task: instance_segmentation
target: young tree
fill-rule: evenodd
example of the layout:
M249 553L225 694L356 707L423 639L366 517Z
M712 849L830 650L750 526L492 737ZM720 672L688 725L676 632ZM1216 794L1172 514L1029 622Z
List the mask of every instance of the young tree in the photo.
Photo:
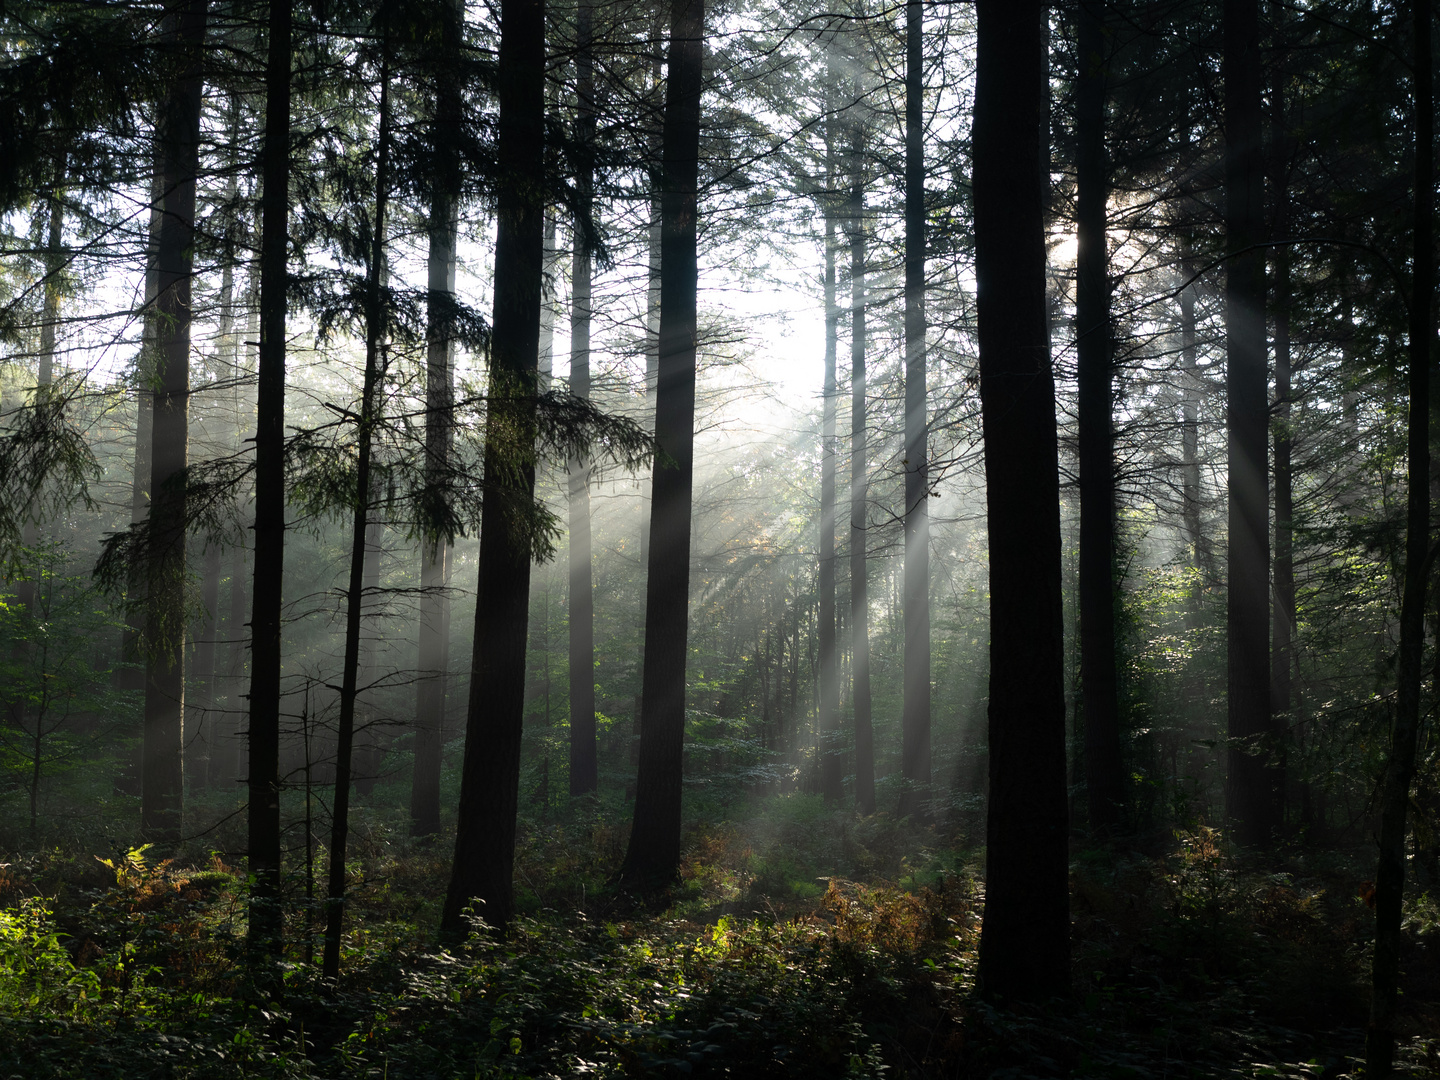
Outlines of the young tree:
M836 143L839 125L836 108L838 74L834 62L838 44L832 34L826 37L825 185L823 191L825 347L822 416L821 480L818 549L818 689L820 777L822 795L831 802L842 798L843 762L839 745L839 660L836 633L836 551L835 546L837 441L837 360L840 313L837 301L837 221L839 209L836 193L839 175Z
M525 685L525 660L532 539L529 528L533 493L540 310L543 272L545 7L543 0L501 0L497 75L499 101L497 226L494 299L484 460L485 484L471 685L454 862L440 926L449 934L462 931L464 911L476 899L484 905L481 915L491 924L504 929L513 915L513 862Z
M866 339L866 239L864 152L865 129L858 121L851 128L849 205L848 209L851 285L851 434L850 457L850 611L852 702L855 746L855 791L857 808L866 815L875 813L874 743L870 678L870 638L868 560L868 453Z
M1048 164L1048 132L1045 125L1048 66L1042 33L1044 5L1037 0L979 0L973 139L977 307L990 569L989 809L987 826L986 897L980 952L980 978L985 994L1032 1001L1067 991L1069 982L1068 851L1060 527L1054 386L1047 325L1044 229L1044 178Z
M662 457L655 462L649 539L640 758L632 833L621 873L622 882L642 890L663 887L675 878L680 859L681 795L685 717L695 398L698 271L697 234L700 107L703 67L704 0L672 0L668 72L662 139L660 320L656 410L656 438Z

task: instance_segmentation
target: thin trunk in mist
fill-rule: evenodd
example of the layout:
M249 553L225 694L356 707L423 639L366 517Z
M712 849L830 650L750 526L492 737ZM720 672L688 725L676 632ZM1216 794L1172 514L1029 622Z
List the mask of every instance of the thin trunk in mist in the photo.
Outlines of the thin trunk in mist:
M1274 478L1274 535L1271 669L1270 673L1271 715L1278 734L1289 724L1285 718L1292 705L1293 637L1296 619L1293 544L1293 522L1294 506L1291 421L1292 361L1290 324L1291 250L1288 245L1289 223L1288 167L1289 147L1286 123L1284 68L1276 68L1270 95L1272 141L1270 157L1272 204L1271 235L1274 241L1273 300L1275 403L1273 424ZM1279 3L1271 2L1271 14L1277 37L1285 15Z
M1414 778L1421 717L1420 698L1425 631L1424 624L1430 517L1430 370L1434 357L1434 223L1432 17L1430 0L1414 0L1415 158L1412 282L1410 303L1407 533L1395 710L1390 749L1380 793L1381 820L1375 896L1376 923L1370 1019L1366 1045L1366 1077L1381 1080L1392 1073L1396 1035L1407 812Z
M1111 297L1106 216L1109 190L1109 173L1104 126L1108 47L1100 0L1082 0L1078 12L1078 76L1076 85L1077 265L1076 320L1079 487L1081 492L1079 576L1082 706L1085 740L1085 767L1089 824L1093 833L1112 834L1123 825L1125 793L1120 741L1115 639L1115 488L1112 416Z
M256 404L253 591L251 609L251 668L248 735L248 860L253 882L250 893L248 943L254 954L277 955L283 942L280 884L279 740L281 693L281 615L285 522L284 413L290 139L292 0L270 0L266 78L265 132L263 137L260 257L260 326Z
M662 227L661 304L655 435L664 460L655 463L646 602L642 733L633 827L620 877L630 887L648 890L667 885L677 876L680 853L682 767L685 713L696 368L698 263L697 242L699 132L702 79L704 15L703 0L673 0L662 143Z
M385 527L381 521L372 519L367 525L365 541L365 563L361 594L368 600L362 607L362 620L369 620L372 629L368 633L362 632L356 712L356 732L357 738L352 775L357 794L367 797L373 792L389 738L382 737L378 714L373 701L366 695L364 688L373 686L377 677L377 643L379 635L373 627L378 603ZM379 503L383 493L372 469L371 488L371 504Z
M216 723L215 712L216 642L220 631L219 591L221 571L221 548L218 543L206 542L204 546L201 580L201 602L203 610L198 635L194 643L193 658L194 676L192 680L191 699L187 704L185 767L192 790L203 790L209 782Z
M157 166L163 179L159 239L156 249L157 291L156 371L151 468L150 545L147 555L146 632L146 674L141 797L141 832L149 839L168 843L180 839L183 813L184 611L186 504L184 472L187 463L191 298L202 86L201 55L208 0L185 0L166 12L167 31L185 55L184 68L170 88L157 120Z
M1180 264L1180 272L1183 285L1179 298L1181 338L1181 361L1183 392L1182 407L1182 516L1185 535L1189 542L1193 564L1208 580L1210 569L1208 557L1208 542L1201 529L1199 440L1199 410L1201 398L1200 374L1198 368L1196 333L1196 284L1190 280L1195 275L1187 238Z
M513 916L513 863L524 706L531 559L527 523L533 499L538 347L544 254L544 185L543 164L545 16L544 0L501 0L499 16L501 39L498 62L499 112L497 163L502 180L498 196L489 393L484 464L486 487L482 518L474 648L454 863L440 926L449 934L463 931L465 909L476 899L484 906L479 913L492 925L504 928Z
M902 724L902 771L904 779L899 813L927 816L931 767L931 720L928 503L931 491L928 460L926 321L924 307L926 242L924 201L922 28L923 6L918 0L908 0L907 9L905 99L905 367L904 666L904 698Z
M866 233L862 127L857 123L852 130L850 204L848 209L851 277L851 434L850 457L850 613L852 696L855 746L855 794L857 807L863 815L875 813L874 745L870 675L867 496L868 464L866 333Z
M450 466L453 438L453 350L450 311L454 303L456 269L458 164L451 144L455 136L461 104L454 81L441 79L437 91L433 128L438 151L437 174L432 192L428 227L426 361L425 467L428 486L440 486ZM410 813L412 837L432 837L440 831L440 790L448 679L450 599L447 588L454 547L445 536L421 536L421 587L415 734ZM458 5L446 12L441 45L451 59L459 52L464 10Z
M594 641L589 463L581 458L568 462L569 512L569 700L570 704L569 793L576 796L598 790L594 673ZM595 93L592 48L592 4L582 0L577 13L577 82L578 112L575 137L581 159L576 180L577 209L572 269L570 392L587 401L590 395L591 276L590 219L592 208L593 165L589 151L595 135Z
M824 281L825 350L822 416L822 448L819 534L818 601L818 720L821 793L827 801L839 801L843 795L843 763L839 734L839 678L836 627L836 558L835 531L837 516L836 468L837 456L837 364L839 313L836 291L836 268L838 249L836 239L838 208L834 194L837 184L834 101L828 99L825 126L826 156L826 184L824 211L825 276ZM834 87L837 76L832 63L836 44L832 39L827 50L827 85Z
M1048 71L1042 37L1044 6L1037 0L979 0L973 142L977 301L990 575L989 796L986 857L986 894L979 956L981 989L989 996L1034 1001L1069 991L1068 841L1060 523L1054 382L1050 361L1046 293L1044 165L1048 162L1048 132L1044 123Z
M1228 461L1228 733L1226 814L1235 824L1237 840L1248 845L1268 845L1279 823L1278 772L1266 761L1277 749L1271 745L1269 626L1269 520L1267 458L1269 407L1266 363L1264 205L1258 0L1226 0L1224 7L1225 228L1227 253L1225 306Z
M345 602L346 621L337 738L322 976L329 982L338 978L345 897L346 858L354 728L357 701L370 502L372 498L372 461L373 429L378 417L377 392L384 373L382 330L384 323L383 294L390 141L389 63L387 43L380 72L379 125L375 178L375 205L367 273L365 362L360 406L356 424L356 474L355 503L351 526L351 551Z

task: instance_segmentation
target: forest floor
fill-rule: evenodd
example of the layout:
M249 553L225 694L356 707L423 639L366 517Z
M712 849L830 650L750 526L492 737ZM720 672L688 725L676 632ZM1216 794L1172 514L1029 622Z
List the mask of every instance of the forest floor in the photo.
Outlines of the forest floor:
M1294 848L1262 865L1231 852L1217 833L1198 825L1135 850L1077 846L1072 856L1073 996L1033 1008L999 1009L973 992L982 897L981 855L940 832L881 817L859 819L802 796L757 802L749 816L689 832L682 881L660 902L642 906L607 885L622 851L624 827L598 812L524 830L515 874L523 915L503 939L480 926L463 947L439 948L434 929L448 874L447 845L416 848L375 832L358 838L341 983L325 987L316 975L315 910L294 905L290 949L275 981L257 980L243 962L244 879L219 856L162 860L142 849L107 859L63 849L15 856L0 874L0 1078L125 1077L425 1078L618 1076L951 1077L1357 1077L1363 1045L1372 918L1364 897L1365 852ZM1440 1076L1440 905L1424 891L1407 899L1402 1067L1412 1076Z

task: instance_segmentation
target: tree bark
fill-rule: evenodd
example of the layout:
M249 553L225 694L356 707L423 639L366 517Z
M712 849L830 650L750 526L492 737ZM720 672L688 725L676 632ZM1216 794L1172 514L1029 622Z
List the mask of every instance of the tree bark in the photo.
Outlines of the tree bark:
M642 730L633 827L620 879L631 888L648 890L668 886L679 870L685 713L696 364L698 266L697 237L699 129L703 60L704 0L673 0L662 146L662 249L656 435L664 460L655 463L647 581Z
M277 955L281 949L282 921L280 890L279 740L281 692L281 619L285 518L284 448L285 332L286 328L290 134L292 0L271 0L268 31L265 130L263 145L260 257L260 326L256 408L254 526L254 580L251 609L252 644L248 736L248 817L249 869L253 879L249 909L248 945L255 954Z
M591 533L589 488L590 466L583 458L569 461L569 706L570 710L569 791L572 796L595 792L598 787L594 671L594 634ZM582 0L577 13L577 81L578 111L575 136L581 158L576 183L578 205L572 267L571 367L570 388L572 394L588 401L590 394L591 271L590 235L593 206L593 164L590 151L595 135L595 92L592 47L592 3Z
M543 155L545 39L544 0L501 0L500 13L498 169L501 177L498 197L489 394L484 460L486 495L482 516L474 648L455 857L440 926L448 933L461 932L466 907L478 899L484 920L503 930L513 915L513 861L525 684L531 558L526 526L534 491L535 406L543 268L544 194Z
M1104 125L1108 47L1101 0L1081 0L1078 11L1078 76L1076 86L1077 233L1078 237L1076 314L1079 484L1081 497L1079 575L1082 705L1085 739L1085 765L1089 826L1095 834L1110 835L1122 827L1125 809L1124 771L1121 756L1115 636L1115 486L1112 417L1113 404L1109 262L1106 220L1109 178Z
M1225 316L1227 376L1228 525L1229 565L1227 626L1228 748L1226 811L1242 844L1268 845L1277 827L1275 771L1267 762L1273 754L1269 682L1269 545L1267 447L1269 425L1266 359L1264 222L1258 0L1226 0L1224 7L1225 230L1227 250Z
M149 839L169 843L180 839L183 813L184 607L186 515L185 470L187 462L191 297L202 85L201 56L208 0L183 0L165 13L166 31L182 54L184 67L169 90L157 123L158 148L157 163L163 178L159 242L157 246L157 349L151 470L150 548L147 553L146 640L146 680L141 801L141 832Z
M857 123L852 131L850 204L851 332L850 551L849 555L852 700L855 744L855 792L857 808L866 815L875 813L874 745L870 672L867 493L868 489L868 461L866 335L866 231L863 163L863 129Z
M827 113L825 121L826 160L826 189L823 196L825 265L824 290L825 346L822 418L820 512L818 546L818 712L820 784L824 799L837 803L843 796L843 757L839 742L839 672L836 627L836 557L835 534L837 515L836 467L837 459L837 363L839 316L837 297L837 246L836 235L838 170L836 166L836 127L834 95L827 92ZM833 88L839 76L834 67L835 40L827 41L827 84Z
M378 417L377 393L382 374L381 340L384 321L382 289L384 273L391 125L389 94L390 71L387 54L382 60L380 76L379 125L375 178L375 206L367 277L365 362L360 407L356 427L356 484L351 529L351 551L345 602L346 622L336 752L322 977L328 981L338 980L345 897L346 859L354 729L358 692L364 588L372 481L373 430Z
M1043 167L1049 156L1044 122L1047 77L1040 0L980 0L973 137L977 304L990 563L991 625L989 727L990 783L985 907L979 958L982 990L992 997L1035 1000L1067 992L1069 984L1068 866L1060 526L1054 386L1047 323Z
M450 465L453 443L453 342L449 312L454 303L456 269L458 166L452 146L461 106L454 80L439 80L432 133L437 145L437 175L432 192L429 218L425 463L427 484L436 489L444 482ZM449 568L454 552L449 538L438 534L422 536L420 618L415 740L411 796L411 836L430 838L441 830L440 791L449 661ZM463 27L463 9L458 5L447 11L441 44L450 59L459 54Z
M1430 505L1430 370L1434 356L1433 123L1432 17L1430 0L1415 0L1413 7L1415 54L1415 162L1412 283L1410 303L1407 536L1405 573L1402 599L1395 716L1380 798L1381 820L1375 896L1376 926L1370 1019L1366 1043L1366 1077L1382 1080L1392 1074L1396 1033L1407 810L1415 771L1419 731Z
M923 4L918 0L909 0L907 7L906 59L905 300L905 416L904 695L902 726L902 772L905 781L898 812L927 816L931 767L930 724L931 699L930 672L929 557L928 500L931 492L928 458L926 325L924 308L926 247L924 191L922 40Z

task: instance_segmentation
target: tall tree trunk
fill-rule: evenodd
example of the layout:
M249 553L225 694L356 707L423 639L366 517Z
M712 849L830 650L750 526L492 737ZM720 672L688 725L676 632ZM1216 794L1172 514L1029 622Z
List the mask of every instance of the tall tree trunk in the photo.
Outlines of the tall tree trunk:
M1043 167L1048 160L1048 132L1043 124L1047 81L1040 0L979 0L976 88L973 135L977 302L990 568L989 798L985 906L979 958L981 986L988 995L1032 1001L1067 992L1069 983L1068 865L1060 525L1054 386L1047 323Z
M1081 496L1079 576L1082 704L1089 825L1096 834L1112 834L1123 824L1125 796L1120 741L1115 639L1115 490L1112 409L1113 404L1108 246L1106 221L1109 181L1104 125L1108 45L1100 0L1081 0L1078 11L1078 75L1076 89L1077 232L1078 236L1076 321L1079 484Z
M219 590L221 571L221 549L218 543L209 542L204 544L201 592L203 612L198 636L194 644L193 660L192 699L187 704L185 767L192 790L203 790L209 782L216 725L215 703L216 645L219 632Z
M449 469L453 442L453 403L452 324L449 312L454 303L456 266L458 165L452 144L457 132L461 104L454 80L441 79L437 91L433 129L438 148L437 175L432 191L429 220L426 387L426 483L433 488L442 485ZM410 811L412 836L433 837L441 829L440 790L449 660L449 567L454 555L450 537L426 533L421 540L421 586L416 723ZM446 11L441 43L448 59L458 56L463 30L463 7L459 3Z
M1381 821L1375 895L1376 923L1371 1009L1366 1048L1366 1077L1382 1080L1392 1073L1396 1032L1402 903L1404 886L1406 817L1415 770L1419 730L1430 505L1430 368L1434 358L1433 123L1432 17L1430 0L1414 0L1415 144L1414 221L1409 358L1408 478L1406 561L1402 600L1395 717L1391 733L1391 745L1380 796Z
M662 224L661 303L655 437L666 460L655 463L648 567L644 656L642 734L633 827L620 878L633 888L652 889L670 884L679 869L682 771L685 713L696 364L698 266L697 239L699 132L703 58L704 0L672 0L668 72L662 141Z
M1267 456L1269 417L1266 359L1264 221L1258 0L1224 0L1225 227L1227 244L1225 318L1227 374L1228 525L1229 567L1227 630L1228 766L1225 809L1244 845L1269 844L1277 825L1274 770L1266 761L1273 754L1269 683L1269 544Z
M1179 297L1181 338L1182 398L1182 510L1183 528L1191 550L1192 564L1208 579L1210 567L1205 553L1208 545L1201 528L1199 441L1199 410L1201 398L1200 374L1198 368L1195 310L1197 287L1190 279L1195 275L1188 239L1184 241L1180 269L1183 286Z
M904 698L902 724L902 771L905 782L900 803L900 814L927 814L931 773L930 719L931 715L928 503L930 492L928 456L926 324L924 310L926 245L924 192L922 38L923 6L920 0L909 0L907 7L906 57L905 290L905 406Z
M248 944L256 954L278 954L281 946L279 752L281 689L281 613L285 523L284 438L285 347L290 149L292 0L270 0L267 55L265 132L263 141L260 258L260 322L255 439L254 580L251 609L251 669L248 734L248 829L249 871L253 878L249 910Z
M163 180L160 233L157 249L157 349L151 473L150 540L146 605L146 680L140 828L147 838L170 843L180 839L183 808L184 618L186 503L184 473L187 461L191 298L202 84L201 55L208 0L184 0L166 12L167 31L184 57L184 68L170 88L158 118L158 164Z
M569 794L580 795L598 790L594 673L594 641L589 483L590 465L583 458L569 461L569 513L570 535L569 562L569 697L570 705ZM591 263L590 244L593 174L590 150L595 134L595 93L592 48L592 3L582 0L577 15L577 82L578 112L575 136L581 158L576 180L577 206L572 273L571 362L570 390L576 397L590 399Z
M838 802L843 794L843 760L839 735L839 678L836 627L836 558L835 531L837 515L836 467L837 459L837 364L839 313L836 291L838 246L836 236L838 170L836 163L836 94L827 91L825 127L826 157L826 188L823 199L825 262L824 294L825 314L825 358L822 412L821 478L818 556L818 682L820 791L827 801ZM827 39L827 85L834 88L839 78L834 65L836 41Z
M851 436L850 459L850 614L852 693L855 747L855 791L857 808L864 814L875 813L874 745L870 672L867 494L868 482L868 439L866 405L866 232L863 163L864 129L857 123L852 130L850 204L849 208L851 285Z
M488 412L484 458L486 497L482 514L480 559L471 683L454 865L440 925L449 934L462 931L464 910L475 899L484 905L481 915L491 924L503 929L513 916L513 861L524 704L531 558L526 526L533 500L538 345L543 272L544 186L543 163L545 15L544 0L500 0L498 169L501 177L498 201Z
M1290 726L1287 716L1292 706L1293 638L1296 619L1293 547L1293 483L1291 413L1292 369L1290 324L1291 250L1289 246L1288 179L1289 144L1285 108L1285 72L1277 61L1270 98L1271 120L1270 172L1273 207L1270 231L1274 244L1273 320L1276 399L1273 426L1274 460L1274 536L1272 642L1270 665L1270 708L1277 736L1283 739ZM1276 782L1276 824L1284 824L1283 770ZM1276 36L1279 40L1285 14L1281 4L1271 0L1271 14ZM1276 749L1284 762L1284 742ZM1276 49L1279 53L1285 46L1277 39Z
M385 321L382 292L384 272L391 127L388 42L383 48L380 76L379 125L375 178L375 206L367 275L365 363L356 435L356 483L351 530L351 551L345 603L346 620L336 752L322 977L330 982L338 979L344 914L347 840L353 742L360 662L364 583L372 485L373 430L379 416L378 391L383 376L382 331Z
M374 701L362 688L374 686L377 676L377 642L379 636L375 628L376 609L380 606L379 591L385 527L381 521L371 518L366 527L364 573L362 583L362 626L368 621L370 632L362 631L358 684L359 689L356 707L358 741L356 745L352 775L357 795L368 797L373 792L383 760L388 737L383 735ZM380 503L384 495L376 471L371 469L371 506Z

